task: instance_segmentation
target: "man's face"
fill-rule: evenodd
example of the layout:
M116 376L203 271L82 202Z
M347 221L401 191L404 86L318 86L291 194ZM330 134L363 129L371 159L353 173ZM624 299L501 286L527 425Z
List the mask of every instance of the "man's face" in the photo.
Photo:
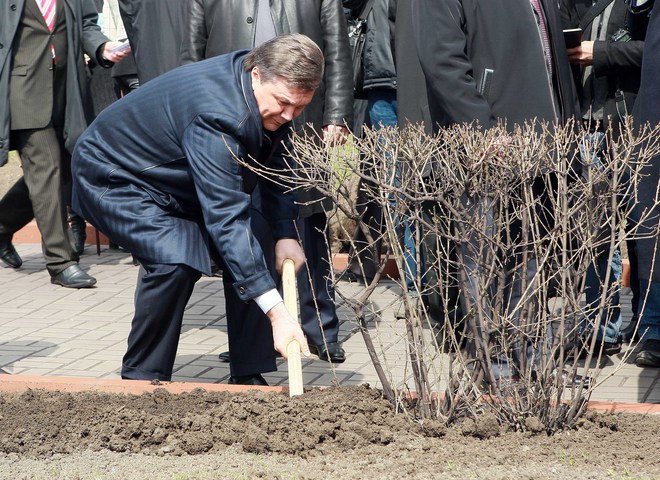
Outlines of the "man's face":
M263 128L268 131L274 131L284 124L289 122L301 114L304 108L312 99L314 91L304 90L297 88L287 86L283 79L279 79L264 82L260 73L258 67L254 67L251 72L253 90L262 120Z

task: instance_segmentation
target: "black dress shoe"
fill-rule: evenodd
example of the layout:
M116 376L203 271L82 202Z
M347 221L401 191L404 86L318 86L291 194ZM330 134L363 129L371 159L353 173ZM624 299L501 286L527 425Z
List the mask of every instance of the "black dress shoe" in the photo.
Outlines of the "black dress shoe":
M21 267L22 263L23 263L21 258L15 249L11 241L0 241L0 259L6 264L11 267L16 269Z
M78 264L75 264L68 267L58 274L51 277L51 283L63 286L69 288L89 288L93 286L97 283L96 279L84 272Z
M656 339L650 339L643 342L635 358L635 364L640 367L649 367L660 368L660 340Z
M254 375L242 376L230 376L228 383L236 385L249 385L264 386L268 386L268 384L264 378L259 373Z
M333 363L343 363L346 359L344 350L339 342L331 342L326 344L320 345L308 345L311 353L318 355L319 359L325 361L330 361Z

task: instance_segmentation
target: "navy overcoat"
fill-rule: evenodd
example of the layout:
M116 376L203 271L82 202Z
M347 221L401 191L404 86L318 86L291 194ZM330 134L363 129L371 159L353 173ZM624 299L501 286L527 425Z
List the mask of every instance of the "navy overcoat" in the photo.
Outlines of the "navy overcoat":
M291 129L288 124L271 133L265 132L252 89L250 73L243 70L244 51L216 57L178 68L158 77L104 110L82 136L76 146L72 161L74 183L73 208L116 242L138 257L154 263L183 264L210 275L210 241L215 246L235 282L234 286L242 300L249 300L276 286L268 272L261 248L251 230L249 212L251 190L259 180L264 214L271 224L275 239L296 237L293 221L297 215L294 196L273 183L259 179L238 163L235 156L287 170L283 143Z

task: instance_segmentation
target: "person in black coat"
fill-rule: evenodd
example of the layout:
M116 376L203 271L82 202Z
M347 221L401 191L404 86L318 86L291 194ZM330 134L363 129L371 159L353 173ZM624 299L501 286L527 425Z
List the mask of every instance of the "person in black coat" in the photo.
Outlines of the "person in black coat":
M157 76L170 70L180 65L180 52L183 35L187 1L183 0L119 0L119 7L121 16L131 47L137 67L137 71L140 84L144 84Z
M655 207L657 200L656 195L660 177L660 155L653 158L643 175L638 190L639 205L637 207L637 221L641 212L650 209L650 215L642 225L642 233L653 233L651 237L636 240L636 251L639 265L638 274L640 281L640 298L638 310L640 316L638 330L642 343L634 360L639 367L660 367L660 264L660 249L658 239L658 216L660 209ZM639 108L636 121L641 124L648 122L654 126L660 124L660 39L660 3L652 7L643 53L641 85L637 99ZM632 20L636 23L643 21L647 13L643 11L636 14ZM648 5L654 2L634 2L639 3Z
M488 129L504 119L508 129L532 120L562 123L576 116L580 109L570 70L557 3L552 0L412 0L412 18L417 51L425 78L430 116L434 131L455 124L469 123ZM474 240L468 239L461 244L468 283L467 294L461 298L463 310L468 311L479 295L480 261L474 257ZM528 262L528 272L519 272L510 281L507 295L510 311L521 296L521 276L531 277L536 274L536 263L533 259ZM515 365L507 365L505 356L493 359L495 377L515 374ZM493 214L487 198L468 198L464 195L466 204L478 204ZM538 184L537 194L542 204L546 186ZM512 351L514 359L526 353ZM486 317L492 314L486 310Z
M267 316L265 326L239 318L228 319L229 347L248 361L232 366L231 383L266 384L260 373L276 369L274 348L286 356L287 344L294 339L300 342L304 354L310 353L299 325L288 313L276 288L272 266L280 270L284 259L291 258L299 270L305 260L293 223L297 213L294 196L279 183L264 180L238 161L243 160L255 166L268 165L286 175L285 144L293 120L311 100L323 72L323 55L314 42L302 35L282 35L251 51L241 51L188 65L159 76L105 109L80 138L73 155L74 187L73 203L90 222L136 256L141 265L135 300L135 313L122 366L122 378L167 380L171 378L185 307L202 272L210 276L212 254L232 280L231 288L225 291L228 308L244 302L255 302ZM258 182L263 200L263 212L251 209L250 194ZM273 235L276 244L267 246L256 236ZM195 89L181 89L181 85L196 85Z
M561 7L563 27L568 28L583 28L581 44L568 50L581 103L581 118L594 144L603 146L591 153L604 161L609 157L605 148L605 132L612 126L614 135L618 136L621 126L632 113L640 83L642 55L646 28L631 30L627 21L628 7L625 0L612 0L609 4L601 6L589 0L562 0ZM607 354L617 353L620 349L621 340L630 340L637 324L637 303L639 299L639 283L636 275L637 267L633 239L627 243L631 270L630 280L633 293L632 305L633 319L624 332L620 332L621 322L618 290L613 296L608 310L604 311L597 336L604 339L603 352ZM587 273L585 288L586 303L596 309L599 301L601 284L607 272L609 253L608 249L599 249L596 253L595 261ZM620 252L614 252L611 280L613 291L618 281L616 273L621 271ZM588 324L584 324L585 333L589 333ZM589 315L593 319L595 312Z

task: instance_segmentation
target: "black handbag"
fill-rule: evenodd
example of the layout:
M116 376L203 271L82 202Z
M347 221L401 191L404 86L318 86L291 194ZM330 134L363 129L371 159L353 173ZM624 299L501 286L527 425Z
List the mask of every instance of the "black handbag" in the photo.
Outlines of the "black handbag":
M366 93L363 88L364 84L363 51L366 39L367 27L367 18L374 4L374 0L369 0L364 7L356 19L351 17L348 22L348 28L349 44L351 49L353 73L354 91L354 98L362 99L366 99Z

